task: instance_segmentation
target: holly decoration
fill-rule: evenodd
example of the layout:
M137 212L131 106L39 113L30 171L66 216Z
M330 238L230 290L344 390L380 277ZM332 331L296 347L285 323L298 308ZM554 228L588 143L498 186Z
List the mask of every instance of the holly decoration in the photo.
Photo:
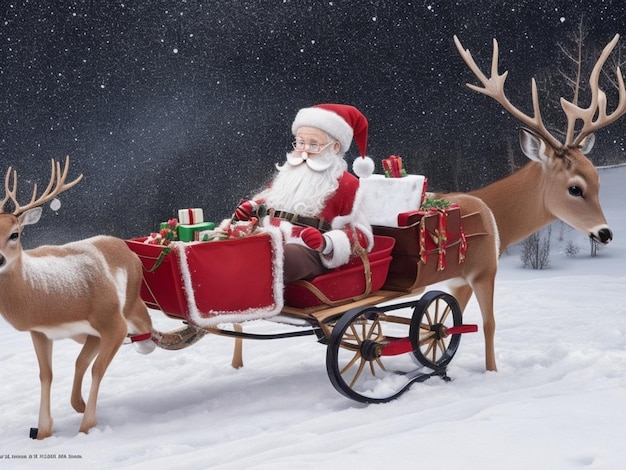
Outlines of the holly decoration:
M239 221L231 223L228 229L228 238L232 239L241 238L245 237L252 234L256 230L259 219L256 217L252 217L247 221Z
M442 198L434 199L426 198L419 209L423 211L443 210L447 209L451 207L452 203Z
M178 221L175 217L167 221L166 223L162 223L159 232L152 232L146 241L147 244L160 245L167 246L173 241L178 240L177 229L178 225Z

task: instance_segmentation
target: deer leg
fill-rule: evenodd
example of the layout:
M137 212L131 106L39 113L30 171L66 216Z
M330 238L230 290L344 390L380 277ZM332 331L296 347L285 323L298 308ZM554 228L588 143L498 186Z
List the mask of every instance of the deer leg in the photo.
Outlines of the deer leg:
M496 326L494 314L494 290L495 274L494 276L483 279L474 283L473 287L481 311L483 322L483 329L485 344L485 358L486 370L491 371L496 371L495 346L495 330Z
M454 296L458 303L462 312L464 312L468 302L473 292L472 288L467 284L459 285L450 288L450 293Z
M51 414L50 398L52 378L53 378L52 367L52 358L53 342L41 332L31 331L31 336L39 366L40 374L40 404L39 411L37 439L43 439L52 435L53 421Z
M71 405L77 412L82 413L85 411L85 403L82 396L82 383L85 372L98 353L100 346L100 338L92 335L88 335L86 340L80 353L76 361L74 379L71 396Z
M152 322L146 306L137 293L137 297L133 302L129 300L128 309L128 313L125 313L125 317L129 323L129 329L131 333L136 333L140 334L150 332L152 331Z
M472 294L475 293L481 312L485 345L485 357L486 369L490 371L496 371L495 350L495 345L494 341L495 333L495 322L493 306L494 285L495 275L492 277L485 275L483 279L473 281L471 286L467 284L454 286L450 289L451 293L458 302L463 313Z
M96 358L92 367L92 382L83 417L79 430L81 432L86 433L97 424L97 419L96 406L100 384L107 368L123 342L127 331L125 322L119 316L119 321L116 321L105 330L100 330L100 350Z

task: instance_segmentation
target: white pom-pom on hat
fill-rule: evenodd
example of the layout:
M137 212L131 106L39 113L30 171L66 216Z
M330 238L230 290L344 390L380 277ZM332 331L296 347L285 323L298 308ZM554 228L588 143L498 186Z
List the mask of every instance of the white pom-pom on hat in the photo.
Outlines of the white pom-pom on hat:
M372 158L365 156L357 157L354 161L352 167L353 172L360 178L367 178L372 175L375 169L375 164Z

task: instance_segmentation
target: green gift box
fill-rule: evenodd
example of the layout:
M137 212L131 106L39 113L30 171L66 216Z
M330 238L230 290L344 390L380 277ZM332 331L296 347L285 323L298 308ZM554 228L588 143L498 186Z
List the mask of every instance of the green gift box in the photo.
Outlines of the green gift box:
M212 222L203 222L201 223L186 225L180 224L178 227L178 237L180 241L186 242L195 241L196 233L201 231L208 230L212 230L215 228L215 224Z

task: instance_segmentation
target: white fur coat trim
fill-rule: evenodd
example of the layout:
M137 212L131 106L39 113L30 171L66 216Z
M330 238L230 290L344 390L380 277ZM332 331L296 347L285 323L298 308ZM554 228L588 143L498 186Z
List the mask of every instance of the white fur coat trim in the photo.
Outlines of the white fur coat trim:
M321 262L326 268L331 269L339 267L348 262L351 254L351 242L345 232L339 229L335 229L324 233L324 235L329 237L333 245L333 251L328 255L320 255ZM296 244L306 246L301 238L292 235L293 224L284 220L280 222L279 228L284 238L285 244ZM265 226L271 225L266 222Z
M329 237L333 246L333 251L328 255L320 255L321 263L327 268L332 269L341 266L349 261L351 253L351 242L346 233L340 230L330 230L324 234L325 237Z
M333 252L328 255L320 255L321 261L324 266L329 269L333 269L342 266L348 262L352 253L352 241L342 229L349 228L353 231L357 230L365 235L367 242L367 251L369 252L373 248L374 242L373 234L371 226L360 209L361 202L363 198L363 192L360 187L356 194L352 212L344 216L338 216L334 218L331 225L332 229L324 234L330 238L333 245ZM285 243L291 243L305 245L301 238L292 236L293 223L283 220L279 224L280 231L283 235ZM271 226L270 219L268 215L263 221L263 226L267 227Z

